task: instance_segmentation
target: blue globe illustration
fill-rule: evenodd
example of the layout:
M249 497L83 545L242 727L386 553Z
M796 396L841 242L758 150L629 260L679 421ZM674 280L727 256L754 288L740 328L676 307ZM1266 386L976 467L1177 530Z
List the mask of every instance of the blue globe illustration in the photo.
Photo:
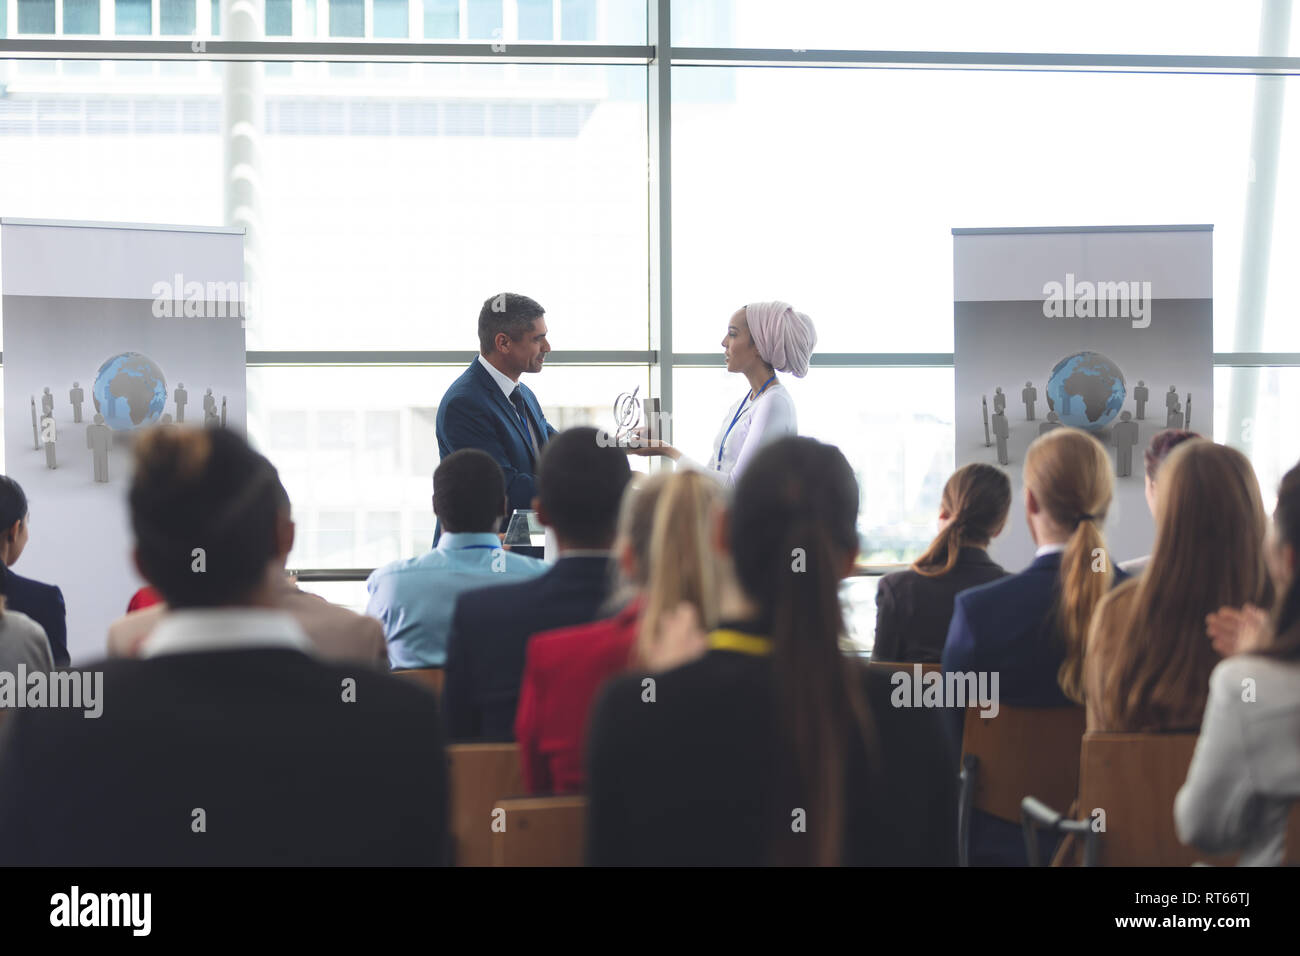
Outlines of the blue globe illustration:
M115 355L104 361L96 374L92 388L92 398L97 412L103 415L106 424L115 430L130 430L149 426L157 422L164 410L166 399L166 379L160 367L144 354L132 351Z
M1109 424L1121 410L1126 397L1126 387L1122 371L1113 361L1098 352L1083 351L1069 355L1058 362L1052 370L1047 387L1047 401L1050 409L1055 411L1064 425L1089 430L1097 430Z

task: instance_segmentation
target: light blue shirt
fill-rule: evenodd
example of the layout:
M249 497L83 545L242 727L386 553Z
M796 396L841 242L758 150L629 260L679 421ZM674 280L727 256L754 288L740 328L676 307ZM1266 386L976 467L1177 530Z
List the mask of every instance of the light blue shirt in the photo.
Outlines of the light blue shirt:
M435 549L419 557L394 562L373 571L366 583L370 595L365 613L382 621L392 669L440 667L445 665L448 634L456 599L464 591L533 577L550 569L545 562L501 549L498 537L491 533L443 533Z

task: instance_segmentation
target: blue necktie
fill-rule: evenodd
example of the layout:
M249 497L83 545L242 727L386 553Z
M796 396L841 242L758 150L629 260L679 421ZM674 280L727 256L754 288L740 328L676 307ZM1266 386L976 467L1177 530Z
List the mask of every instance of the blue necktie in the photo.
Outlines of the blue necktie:
M511 393L510 398L523 424L531 445L534 459L536 459L539 453L536 437L533 430L520 387L518 384Z

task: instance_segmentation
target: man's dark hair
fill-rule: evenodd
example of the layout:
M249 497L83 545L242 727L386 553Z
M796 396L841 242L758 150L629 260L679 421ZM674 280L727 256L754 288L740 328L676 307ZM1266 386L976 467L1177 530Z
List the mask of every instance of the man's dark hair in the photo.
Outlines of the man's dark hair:
M466 447L441 460L433 474L434 510L445 531L453 533L495 532L498 519L502 516L505 496L504 474L498 463L484 451Z
M523 295L512 293L500 293L485 300L478 317L478 332L481 354L488 355L495 350L495 339L497 334L506 333L512 341L518 341L520 337L532 329L534 321L545 314L544 310L535 300Z
M206 607L236 604L250 596L262 582L267 565L276 554L276 518L288 500L275 468L234 431L223 429L165 427L148 430L135 441L134 474L127 499L142 572L171 608Z
M608 548L613 539L622 495L631 475L626 452L618 447L598 444L598 429L588 427L567 429L546 443L538 466L537 479L538 495L557 535L575 547Z

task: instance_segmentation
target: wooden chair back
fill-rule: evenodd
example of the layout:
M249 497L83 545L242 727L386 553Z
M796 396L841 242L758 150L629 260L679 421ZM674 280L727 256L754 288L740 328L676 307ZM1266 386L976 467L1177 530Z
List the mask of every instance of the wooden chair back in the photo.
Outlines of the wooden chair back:
M1079 782L1081 742L1086 724L1086 713L1082 707L1025 708L1001 705L995 718L981 717L978 708L968 708L965 717L962 746L962 766L966 765L968 755L976 758L971 807L1019 826L1021 801L1025 796L1034 795L1050 806L1065 809L1074 802Z
M1232 866L1238 855L1211 857L1178 841L1174 819L1174 798L1186 779L1198 736L1194 733L1127 734L1090 732L1083 736L1079 777L1078 820L1103 819L1098 811L1104 811L1104 830L1098 833L1097 866L1188 866L1198 862Z
M580 795L565 796L523 797L500 800L497 805L505 811L505 832L495 835L492 845L494 866L544 866L575 867L583 865L586 808L586 798Z
M505 796L521 794L524 790L516 744L512 743L452 744L447 747L450 795L450 826L453 843L453 864L459 866L491 866L493 861L493 840L500 836L500 823L494 830L493 822L501 817L493 812Z
M444 681L444 669L439 667L397 670L392 671L393 674L420 684L428 688L436 695L441 695Z

